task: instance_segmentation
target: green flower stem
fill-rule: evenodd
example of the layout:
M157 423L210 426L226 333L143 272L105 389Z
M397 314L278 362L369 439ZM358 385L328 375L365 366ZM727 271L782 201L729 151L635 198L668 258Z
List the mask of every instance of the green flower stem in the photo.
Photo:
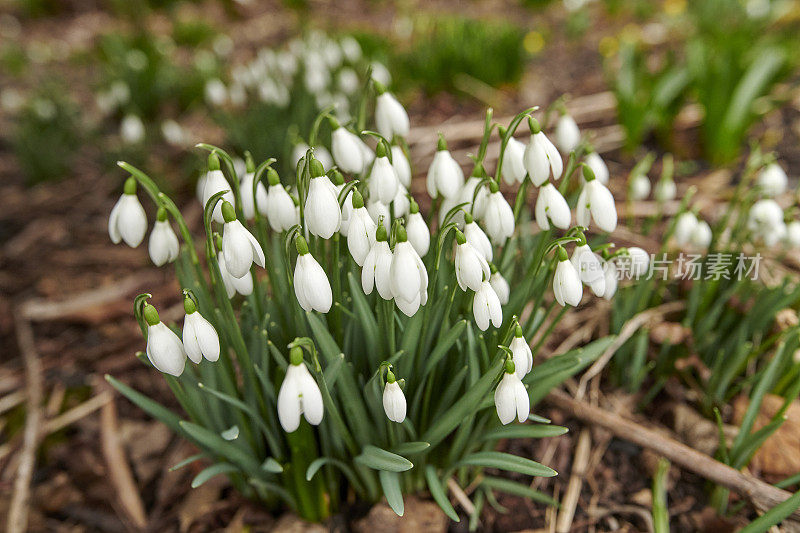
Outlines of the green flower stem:
M484 161L486 154L490 137L495 126L492 122L493 110L490 106L486 110L485 117L484 130L477 157L476 159L476 163L481 163Z
M521 112L514 117L505 133L502 137L500 150L495 175L499 179L501 179L502 174L501 174L503 162L507 144L513 136L522 120L538 109L538 106L533 106Z

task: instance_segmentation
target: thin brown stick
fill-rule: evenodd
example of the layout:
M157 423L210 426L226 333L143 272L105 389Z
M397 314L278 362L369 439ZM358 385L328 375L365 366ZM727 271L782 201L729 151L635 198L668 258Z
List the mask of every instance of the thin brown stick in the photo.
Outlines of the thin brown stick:
M584 428L579 435L574 457L571 473L558 516L556 527L556 533L568 533L571 528L580 495L583 482L591 451L591 437L589 429Z
M447 485L455 498L466 512L470 516L474 514L475 508L473 504L465 493L453 478L449 478L447 481Z
M620 438L656 452L682 468L693 472L713 482L726 487L749 498L757 508L763 511L772 508L790 497L791 493L775 487L749 474L741 472L710 457L674 439L603 409L575 399L560 390L554 390L546 397L551 403L586 423L605 428ZM800 510L795 510L791 516L791 520L800 522Z

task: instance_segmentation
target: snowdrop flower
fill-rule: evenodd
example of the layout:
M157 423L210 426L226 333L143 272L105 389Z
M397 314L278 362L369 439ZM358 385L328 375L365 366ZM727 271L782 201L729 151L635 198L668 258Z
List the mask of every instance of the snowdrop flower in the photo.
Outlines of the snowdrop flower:
M392 201L392 212L395 219L402 218L409 214L410 210L410 202L408 190L405 187L398 183L397 193Z
M445 211L445 202L443 202L441 207L440 216L444 216L449 209L460 203L469 203L466 209L472 213L478 220L482 219L485 213L487 201L489 194L487 187L481 185L482 179L474 174L479 173L480 169L477 165L474 173L469 178L463 186L457 197L451 206Z
M654 192L654 198L659 202L665 202L674 200L677 194L677 187L675 183L672 179L662 179L657 182Z
M502 326L502 307L498 296L490 283L487 279L481 283L479 290L475 292L473 299L473 313L476 324L481 331L486 331L491 323L496 329Z
M528 120L531 132L530 141L525 150L524 155L524 165L534 185L539 186L543 184L548 178L551 172L554 180L560 179L563 169L563 162L557 149L541 130L538 121L532 118Z
M341 214L337 190L328 176L325 175L321 163L315 159L311 160L311 179L304 209L305 221L308 231L313 234L324 239L330 239L334 233L340 229L341 221Z
M510 423L516 418L521 423L526 421L530 413L530 401L524 385L516 374L515 363L510 360L506 362L504 375L497 387L495 391L494 400L498 416L502 424L506 425Z
M690 242L694 231L698 223L698 221L694 213L687 211L679 215L675 223L674 235L675 241L678 246L684 246Z
M402 423L406 417L407 407L406 399L402 390L393 373L389 370L387 373L387 380L384 389L382 402L387 418L393 422Z
M757 183L764 195L772 197L777 196L786 191L788 183L788 179L786 173L778 163L773 162L760 171L757 179Z
M397 227L397 240L394 250L390 270L391 291L398 308L409 317L414 315L420 306L426 305L427 299L428 278L426 269L419 256L413 247L407 240L406 229L401 225Z
M469 213L464 214L465 221L464 234L468 243L480 253L487 262L491 262L493 258L493 249L490 241L484 232Z
M581 137L580 131L578 126L574 119L569 114L563 113L559 119L555 128L555 138L556 144L562 153L568 154L577 148L580 143Z
M400 184L407 188L411 186L411 167L408 158L402 148L402 147L396 145L391 147L392 160L392 164L399 180Z
M592 219L600 229L606 232L611 232L615 230L617 225L617 214L613 196L609 190L595 178L591 169L585 166L583 171L586 182L581 191L576 208L576 218L577 224L588 228Z
M353 209L349 222L349 228L347 236L348 248L353 258L358 265L362 266L375 241L375 235L377 227L364 206L363 197L357 190L354 189L351 204Z
M502 275L493 264L489 264L492 273L489 281L496 293L502 306L508 304L510 296L510 288L508 283Z
M447 149L447 145L444 137L440 134L436 153L429 167L426 181L428 193L432 198L436 198L440 195L445 198L451 198L456 196L459 192L464 184L464 177L463 172L460 166L453 158Z
M301 414L310 425L319 425L323 419L324 409L321 392L316 382L308 370L303 360L302 347L294 346L290 352L290 363L287 369L285 377L278 394L277 407L280 424L287 433L292 433L299 428Z
M605 290L602 297L608 301L612 299L616 292L618 287L618 271L613 261L603 261L603 269L605 280Z
M650 194L651 186L650 181L646 175L636 173L631 179L629 186L629 192L631 199L636 201L643 200Z
M464 291L468 289L476 292L481 289L482 284L484 280L488 280L490 276L490 270L484 255L469 242L461 231L456 230L456 248L454 256L454 263L456 276L459 287Z
M391 81L391 74L387 68L382 63L375 61L371 62L372 72L372 79L381 83L385 86L390 85Z
M712 231L708 223L704 221L698 221L691 234L691 242L697 249L706 249L710 244L713 238Z
M142 142L145 136L145 126L141 119L135 115L129 114L123 118L120 127L120 134L123 141L127 144L136 144Z
M221 212L223 200L232 204L235 202L234 195L228 182L220 168L220 164L219 159L215 152L209 155L208 164L209 169L206 175L203 191L203 198L202 202L204 209L211 197L220 192L227 191L217 203L214 208L213 213L213 220L219 223L224 223L224 219Z
M395 136L407 136L409 131L409 118L405 109L392 94L388 92L384 86L378 82L374 82L376 90L378 94L375 110L375 119L378 132L386 139L391 139Z
M631 247L627 249L627 254L629 257L629 267L631 272L631 276L637 279L644 275L648 272L650 257L649 253L639 247Z
M377 288L379 296L385 300L391 300L393 295L392 293L390 272L393 256L391 249L389 248L387 231L380 221L376 231L376 238L363 264L361 280L363 292L367 295L372 293L373 287Z
M565 199L552 183L549 182L539 189L537 200L535 206L535 217L537 224L543 230L550 230L550 222L556 227L560 229L565 229L569 228L571 221L571 213L568 205Z
M299 223L299 217L294 202L289 194L281 183L277 173L274 169L270 168L267 172L269 187L266 194L266 200L263 205L260 201L257 205L261 214L266 216L273 231L278 232L286 231L293 226Z
M368 180L368 186L371 199L378 200L387 205L393 201L397 193L399 182L397 175L394 168L387 155L388 152L384 142L380 141L376 150L376 158L373 164Z
M521 380L532 370L533 362L533 358L531 348L524 338L521 326L518 323L515 328L515 335L509 346L515 367L516 376Z
M568 258L566 251L560 245L557 250L558 258L558 263L554 274L553 287L554 296L559 304L563 306L567 305L576 306L580 303L582 296L582 285L578 272Z
M223 105L227 98L227 88L221 80L217 79L212 79L207 81L204 88L204 92L205 100L210 104L217 107Z
M386 220L390 220L390 216L389 207L385 204L379 201L370 199L367 209L374 222L379 225L381 219Z
M326 148L322 146L315 146L313 154L315 158L322 162L323 168L331 168L334 164L333 158ZM307 152L310 148L307 144L300 142L293 147L292 158L293 165L296 167L301 159L306 156Z
M183 332L183 343L186 354L195 364L199 364L204 356L209 361L214 362L218 360L220 355L220 346L218 334L210 322L203 317L196 309L194 301L187 296L184 301L185 314Z
M523 182L527 173L524 162L524 156L526 148L525 144L510 136L503 158L503 166L501 172L503 180L509 185Z
M295 242L298 255L294 273L294 284L295 294L300 305L307 312L314 310L326 314L332 306L332 290L326 273L309 252L307 242L302 236L298 235Z
M339 73L337 77L338 88L346 95L351 95L358 90L360 83L357 73L351 68L345 66Z
M153 262L156 266L161 266L169 262L175 261L179 254L179 244L178 239L167 218L167 212L165 208L159 207L157 215L157 219L149 238L148 249L150 257Z
M598 181L607 186L609 179L609 171L601 156L596 151L591 151L586 155L585 160L586 164L590 167Z
M784 242L788 247L795 248L800 248L800 221L795 220L786 225L786 233L784 238Z
M778 203L771 199L763 199L756 202L751 208L748 217L748 229L754 234L756 238L760 238L768 246L772 246L782 239L786 232L786 228L784 222L784 214L782 209Z
M345 128L340 126L337 120L330 118L333 130L332 137L332 150L333 158L337 166L344 172L352 174L359 174L365 170L366 163L362 146L363 142L356 135Z
M265 267L265 256L260 244L236 217L233 206L228 202L223 202L222 210L225 222L223 227L222 246L228 272L235 278L241 278L247 274L254 262L261 267Z
M252 273L248 271L243 277L237 278L231 275L226 266L226 260L223 251L220 250L217 255L219 269L222 280L226 290L226 293L229 299L238 293L244 296L250 295L253 291L253 280Z
M508 238L512 236L515 224L514 215L512 209L499 190L499 186L493 180L490 185L490 193L487 199L483 219L486 228L486 232L493 243L498 246L503 245Z
M255 165L248 151L246 155L246 169L240 185L243 213L247 220L252 220L255 216L257 206L260 206L259 211L265 210L267 202L267 192L262 182L255 187L256 191L254 196L254 187Z
M147 230L147 221L145 212L136 195L136 178L130 177L125 182L123 194L113 208L109 216L108 229L110 238L114 244L124 241L129 247L136 248L141 243Z
M430 231L421 214L417 202L410 198L409 214L407 217L406 226L407 236L408 240L412 245L419 256L423 257L427 254L430 244Z
M147 342L146 353L149 360L158 371L178 377L181 375L185 366L186 355L183 345L177 335L167 326L161 322L156 310L152 305L145 303L143 310L143 316L147 324Z
M346 36L341 39L340 44L341 50L345 57L349 62L354 63L360 60L362 56L362 50L357 40L351 36Z
M593 252L584 239L584 244L576 247L571 258L571 262L576 271L577 271L582 282L591 289L594 294L599 297L603 296L605 289L605 276L602 264L602 260L598 255Z

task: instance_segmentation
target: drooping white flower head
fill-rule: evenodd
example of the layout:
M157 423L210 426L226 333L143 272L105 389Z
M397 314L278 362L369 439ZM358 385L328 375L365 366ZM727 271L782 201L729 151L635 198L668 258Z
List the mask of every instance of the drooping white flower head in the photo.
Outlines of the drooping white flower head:
M367 206L367 210L375 223L378 224L381 219L386 221L390 220L390 214L389 207L385 204L377 200L371 199L370 200Z
M698 249L706 249L711 243L713 236L712 231L709 225L706 221L698 221L691 234L691 238L690 240L693 246Z
M212 324L201 315L197 310L194 302L191 298L185 297L184 304L185 313L183 332L183 345L187 355L195 364L199 364L204 356L209 361L214 362L218 360L220 355L220 344L218 335Z
M382 401L385 413L388 419L394 422L402 423L406 417L407 407L406 399L402 390L393 373L389 370L387 373L387 381L384 388Z
M786 233L784 239L784 243L787 247L795 249L800 248L800 221L795 220L790 222L786 226Z
M581 191L576 208L576 218L577 224L588 228L592 219L602 231L613 232L617 225L617 212L613 196L607 188L594 177L592 170L584 166L584 177L586 182Z
M242 278L237 278L231 275L227 268L224 253L221 249L217 255L218 263L223 283L225 287L228 298L232 298L237 293L246 296L253 292L253 279L252 274L249 270Z
M375 240L365 259L362 269L362 288L367 295L371 294L373 287L377 288L380 297L386 300L391 300L393 296L392 292L390 272L393 255L389 245L387 231L381 222L377 227Z
M395 145L391 147L392 160L392 164L399 180L400 184L407 188L411 187L411 169L409 160L402 148L399 146Z
M254 185L255 169L253 161L248 152L246 155L246 170L241 181L240 186L243 213L246 220L252 220L255 216L257 207L260 213L267 209L267 191L263 183L259 182L255 187L255 196L254 193Z
M292 198L281 183L278 174L274 169L270 168L267 172L267 176L269 183L269 187L266 194L266 201L262 209L262 203L257 203L260 213L266 217L273 231L278 232L286 231L293 226L299 223L298 211Z
M357 190L354 190L352 196L352 212L349 221L347 238L348 248L354 260L359 266L363 266L366 258L373 246L375 241L375 235L377 227L375 223L364 206L363 198Z
M424 219L419 211L419 207L416 201L410 199L409 213L407 217L406 228L408 241L410 242L419 256L424 257L428 252L430 245L430 231Z
M156 266L161 266L169 262L175 261L179 254L179 241L168 220L166 208L160 207L157 214L157 219L155 223L149 239L148 248L149 254L151 259Z
M578 273L582 283L589 287L596 296L601 297L604 295L605 287L605 276L602 263L602 258L591 250L587 243L576 247L571 258L572 265Z
M487 262L493 261L493 248L489 239L479 225L469 213L464 214L465 224L463 233L468 243L480 253Z
M136 248L142 242L147 230L147 218L144 210L136 195L136 183L135 178L131 177L126 180L123 194L113 208L109 216L108 229L110 238L114 244L124 241L129 247Z
M314 157L320 161L324 168L331 168L334 164L333 158L328 150L323 146L314 146ZM292 158L292 163L295 168L301 159L306 156L309 146L301 141L293 147Z
M675 227L673 235L676 243L679 247L687 245L691 240L693 233L698 224L698 220L692 211L687 211L680 214L676 220Z
M158 371L178 377L181 375L185 366L186 355L182 342L172 330L161 322L157 312L152 305L145 303L143 310L143 316L147 324L147 342L146 353L149 360Z
M221 224L224 223L221 208L224 200L232 204L235 202L233 193L231 187L220 168L219 160L215 152L209 155L208 162L209 169L204 182L203 197L202 203L204 208L209 201L211 197L220 192L227 191L217 203L213 211L213 220Z
M573 117L565 113L560 116L555 128L555 140L556 144L562 153L567 154L576 149L580 143L581 137L580 129Z
M512 358L515 365L515 372L517 377L521 380L532 370L533 364L533 358L530 346L523 336L522 328L517 324L515 331L515 335L509 346L512 353Z
M672 179L660 179L655 186L654 197L658 202L665 202L674 200L677 194L677 187L675 183Z
M756 239L760 239L768 246L773 246L782 239L786 232L786 227L784 221L784 214L782 209L778 203L771 199L763 199L754 203L749 212L748 217L748 229L752 232Z
M227 202L223 202L222 210L225 222L223 227L222 246L228 272L234 277L241 278L249 272L253 263L265 267L265 256L260 244L257 240L236 217L233 206Z
M524 385L516 373L515 365L513 361L509 360L506 364L505 372L495 391L494 400L497 413L500 420L503 425L509 424L516 418L520 423L525 422L530 414L530 400Z
M387 205L393 201L398 191L399 181L395 170L387 155L387 150L382 141L377 145L376 154L376 158L373 164L368 180L368 186L371 199L378 200Z
M605 185L608 184L610 174L607 166L600 155L595 151L590 151L585 157L586 164L590 167L598 181Z
M525 150L526 148L525 144L510 136L503 158L503 164L501 172L503 180L509 185L523 182L527 173L524 161Z
M332 150L333 158L336 164L343 172L351 174L359 174L363 172L366 166L366 163L362 146L363 143L360 138L350 131L343 127L339 126L337 121L334 127L332 135Z
M456 247L454 257L454 264L457 281L460 288L464 291L468 289L477 292L481 287L484 281L488 281L491 274L489 266L482 252L477 249L468 241L463 233L456 229Z
M651 189L651 184L649 178L644 174L638 173L631 177L629 185L629 193L632 200L637 201L643 200L649 196Z
M578 272L569 260L566 252L560 245L557 250L558 258L558 263L554 274L553 285L553 291L557 302L563 306L568 305L575 306L579 305L582 297L582 285Z
M438 144L437 151L429 167L426 181L428 193L432 198L436 198L440 195L445 198L453 198L460 192L464 182L464 175L460 166L453 158L448 150L444 138L440 133Z
M638 279L647 274L650 263L650 254L640 247L629 247L627 250L627 267L630 269L631 278Z
M513 210L503 196L496 182L492 181L490 185L490 193L487 199L483 219L486 230L486 232L493 244L501 246L513 235L515 223Z
M489 281L496 293L502 306L508 304L510 296L510 288L508 283L499 271L490 263L490 269L492 273Z
M304 209L305 222L309 232L316 236L326 239L331 238L334 233L340 229L341 221L341 213L338 198L338 191L330 179L324 173L322 165L314 158L311 163L311 179Z
M123 141L127 144L136 144L142 142L145 137L145 127L141 118L136 115L128 114L122 119L120 126L120 135Z
M777 196L786 191L788 184L788 178L786 173L783 169L776 161L766 166L758 173L757 184L764 195L772 197Z
M409 130L409 118L405 109L392 94L387 91L379 82L375 82L376 89L379 94L376 101L375 113L375 117L377 129L380 134L387 139L391 139L395 136L407 137Z
M278 415L281 425L286 432L291 433L298 429L300 422L301 414L312 425L320 425L324 415L324 407L321 393L319 387L309 371L303 360L302 348L295 346L290 350L290 363L287 369L286 375L278 393L277 404Z
M466 182L462 187L459 193L452 202L448 202L448 199L442 202L440 213L440 223L442 217L446 215L446 211L458 204L463 203L469 204L464 209L471 212L473 216L479 220L482 220L485 214L486 207L489 191L487 187L480 184L482 180L479 176L473 175L468 178ZM460 211L456 216L455 221L461 225L463 221L463 215Z
M535 217L537 224L543 230L550 230L550 223L560 229L565 229L569 228L571 221L571 212L565 199L552 183L548 182L539 189L537 200L535 206Z
M603 298L609 301L612 299L616 292L618 287L618 272L616 266L612 260L604 261L603 268L605 279L605 290L603 296Z
M395 219L403 218L410 213L410 199L408 191L403 185L398 183L397 193L392 201L392 212Z
M554 180L560 179L563 171L563 162L557 149L541 130L538 121L531 118L529 122L531 133L530 141L526 148L524 155L524 165L534 185L539 186L545 182L549 178L551 171Z
M428 276L425 267L415 249L407 239L406 229L401 225L397 227L397 241L394 248L390 270L391 291L398 308L409 317L414 315L419 308L427 303Z
M491 323L496 329L502 326L502 307L499 298L488 279L481 283L480 287L475 293L473 299L473 314L476 324L481 331L486 331Z
M300 305L307 312L314 310L326 314L332 306L332 290L327 275L320 265L309 252L307 242L302 236L298 235L295 242L298 254L294 272L294 284L295 294Z

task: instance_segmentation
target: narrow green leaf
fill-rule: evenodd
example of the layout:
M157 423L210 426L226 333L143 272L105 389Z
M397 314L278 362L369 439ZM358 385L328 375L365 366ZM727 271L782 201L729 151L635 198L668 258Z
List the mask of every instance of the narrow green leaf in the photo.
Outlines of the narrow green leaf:
M460 465L468 465L505 470L533 476L546 477L553 477L557 475L556 471L529 459L502 452L488 451L474 453L466 457L459 462Z
M261 468L266 471L272 473L282 473L284 470L281 464L276 460L272 457L269 457L262 463Z
M200 486L210 479L218 475L223 474L236 472L240 471L237 467L228 463L217 463L208 467L202 471L192 480L191 485L192 488L196 488Z
M452 521L459 522L460 518L453 507L448 498L445 489L437 477L436 470L432 465L427 465L425 469L425 478L432 497L434 498L434 500Z
M400 483L400 477L398 473L381 470L379 473L380 482L385 496L389 505L398 516L403 516L404 512L404 505Z
M357 492L363 495L364 491L363 486L356 475L353 469L345 463L336 459L328 457L320 457L310 463L306 472L306 480L309 482L324 465L329 464L338 468L342 471Z
M568 429L564 427L552 425L537 425L515 424L498 427L485 433L480 437L484 440L494 440L516 438L539 438L559 436L567 433Z
M741 528L740 533L760 533L768 531L772 527L780 523L797 509L800 508L800 490L786 500L777 505L742 529Z
M466 320L461 320L455 323L436 345L427 358L423 375L428 376L432 370L439 361L461 337L465 329L467 324Z
M378 335L379 329L372 309L363 293L360 283L356 281L353 272L349 272L347 276L356 315L361 325L362 330L364 334L368 350L372 353L379 353L380 345L380 340Z
M105 375L105 379L119 392L152 417L160 421L177 433L181 434L185 434L180 424L181 418L177 415L165 407L117 380L109 375Z
M418 441L411 441L398 444L393 448L393 452L403 456L408 455L412 455L420 453L425 451L430 448L430 443L426 442Z
M361 454L353 459L358 463L373 469L377 470L393 472L401 472L412 469L414 464L401 456L383 449L370 445L366 445L363 449Z
M196 461L204 458L206 456L203 454L195 454L181 461L169 468L170 472L176 471Z
M523 497L555 507L559 507L559 502L550 496L531 488L527 485L503 478L489 476L485 476L481 482L482 485L488 488L514 495Z

